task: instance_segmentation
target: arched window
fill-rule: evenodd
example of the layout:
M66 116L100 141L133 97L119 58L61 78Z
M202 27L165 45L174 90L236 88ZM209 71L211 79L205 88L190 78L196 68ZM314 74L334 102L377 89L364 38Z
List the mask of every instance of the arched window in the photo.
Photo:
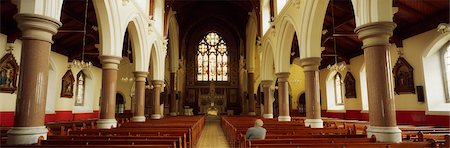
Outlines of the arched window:
M448 104L450 101L450 85L449 87L450 79L450 45L448 42L441 50L442 68L444 79L444 85L445 89L446 101Z
M342 89L342 87L343 89L342 84L343 86L341 76L339 73L336 73L335 77L334 75L335 92L335 100L337 105L342 105L343 103L343 93Z
M197 54L197 65L198 69L197 78L198 81L228 81L228 56L227 47L225 41L217 33L211 32L203 38L199 44Z
M75 102L75 106L84 106L85 86L86 75L81 71L77 74L76 85L76 91Z

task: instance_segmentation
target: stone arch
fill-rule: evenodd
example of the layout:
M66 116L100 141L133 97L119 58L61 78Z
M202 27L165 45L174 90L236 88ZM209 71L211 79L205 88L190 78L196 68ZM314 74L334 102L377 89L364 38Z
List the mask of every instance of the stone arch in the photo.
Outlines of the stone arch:
M129 18L130 20L126 29L127 29L131 38L133 53L133 59L132 59L135 66L135 71L140 71L147 72L149 63L148 56L150 54L149 50L145 49L149 49L147 39L146 28L145 23L146 25L144 18L140 15L136 13L133 13Z
M171 72L175 72L178 70L178 66L179 50L179 28L178 23L175 16L175 12L171 10L169 11L168 20L168 26L166 32L168 40L169 38L170 54L170 70Z
M273 47L269 39L266 39L263 43L263 47L262 45L263 50L261 62L262 62L261 69L261 80L273 80L274 76L274 72L273 68L274 66L274 62Z
M290 54L292 43L294 36L297 32L295 27L295 23L292 17L288 15L287 15L283 17L281 24L280 31L278 32L276 44L277 42L277 44L275 52L275 63L276 73L283 72L289 72L290 66Z
M256 37L258 33L256 20L255 19L255 12L253 11L249 17L249 19L246 28L246 55L247 64L246 64L248 72L254 72L255 66L255 55Z
M99 27L99 48L101 55L109 55L114 56L121 57L121 50L116 49L121 49L122 45L123 37L120 32L120 28L119 11L112 11L115 10L119 10L116 1L102 0L94 0L93 3Z
M165 49L163 51L163 44L161 41L154 39L152 43L150 56L150 66L151 66L153 71L151 73L153 74L151 80L164 80L164 68L166 52Z
M306 5L305 3L302 14L304 14L302 20L301 26L300 35L298 33L300 55L300 59L311 57L321 57L321 42L322 32L323 26L317 24L323 24L329 0L321 0L319 1L306 1Z

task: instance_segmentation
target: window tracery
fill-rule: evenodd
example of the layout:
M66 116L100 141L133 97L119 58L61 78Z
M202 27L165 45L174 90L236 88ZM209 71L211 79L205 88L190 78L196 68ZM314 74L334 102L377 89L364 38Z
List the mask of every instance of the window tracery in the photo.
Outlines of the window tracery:
M198 46L197 55L197 81L228 81L228 57L227 46L224 40L217 33L211 32L203 38L200 42Z

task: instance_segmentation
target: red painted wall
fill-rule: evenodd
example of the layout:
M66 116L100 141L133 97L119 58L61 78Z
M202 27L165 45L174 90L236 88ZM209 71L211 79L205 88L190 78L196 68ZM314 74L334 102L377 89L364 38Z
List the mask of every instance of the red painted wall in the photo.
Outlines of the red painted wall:
M426 116L425 111L396 111L396 116L398 125L399 124L421 125L430 125L437 126L450 127L450 116L440 115L427 115ZM367 113L363 113L362 114L360 110L348 110L344 113L339 113L327 112L326 110L322 110L322 116L326 117L335 118L348 119L361 120L368 121L369 119L369 114Z
M93 118L98 118L99 112L98 110L94 111L92 112L94 113L77 113L73 114L72 111L55 111L55 113L53 114L46 114L45 117L45 122L53 122L66 121L81 120L85 120ZM13 126L14 124L14 112L0 112L0 126Z
M14 120L14 112L0 112L0 126L13 126Z

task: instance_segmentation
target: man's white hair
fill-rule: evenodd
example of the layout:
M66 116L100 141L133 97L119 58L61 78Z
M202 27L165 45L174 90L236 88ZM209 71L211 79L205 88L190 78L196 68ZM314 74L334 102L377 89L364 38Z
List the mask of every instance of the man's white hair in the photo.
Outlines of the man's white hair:
M264 123L263 122L261 119L257 119L255 122L255 126L259 126L262 127Z

